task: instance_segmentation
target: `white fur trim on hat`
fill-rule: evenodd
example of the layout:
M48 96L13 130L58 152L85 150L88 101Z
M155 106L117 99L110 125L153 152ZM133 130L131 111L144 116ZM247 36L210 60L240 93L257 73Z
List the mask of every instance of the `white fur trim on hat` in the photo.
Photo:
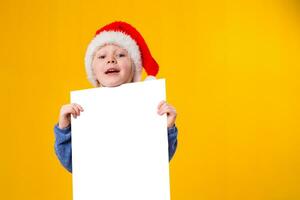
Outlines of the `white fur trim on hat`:
M115 44L127 50L129 55L133 61L135 66L135 75L136 73L135 79L137 80L140 78L136 76L139 75L142 70L142 64L141 53L137 44L130 36L122 32L116 31L104 31L95 36L88 46L85 57L85 66L88 77L88 79L94 86L98 86L97 85L96 77L94 76L92 66L93 56L97 48L102 46L106 44Z

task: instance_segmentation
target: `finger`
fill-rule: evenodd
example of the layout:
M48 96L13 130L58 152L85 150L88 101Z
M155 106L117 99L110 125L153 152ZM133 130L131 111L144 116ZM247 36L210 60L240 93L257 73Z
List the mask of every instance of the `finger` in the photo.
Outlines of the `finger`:
M76 104L75 103L74 109L76 110L76 113L79 117L80 114L80 110Z
M166 103L165 103L161 106L160 111L160 112L169 108L171 107Z
M75 106L73 104L72 106L71 109L72 107L72 112L75 118L76 117L77 117L78 114Z
M175 107L171 106L173 105L167 104L166 108L167 106L170 110L170 113L172 113L176 114L176 110Z
M172 114L173 113L176 113L176 111L175 107L174 107L170 105L167 106L171 109Z
M81 110L79 111L84 111L84 110L81 105L80 105L76 103L73 103Z
M75 117L76 119L77 115L74 109L72 107L71 115L72 115L74 119Z
M160 106L157 111L157 113L159 113L160 114L162 110L165 106L167 106L166 102L162 102Z
M159 108L157 112L159 113L157 114L161 114L165 107L167 106L165 102L159 107Z
M80 116L80 112L81 110L79 106L78 105L77 103L75 106L74 106L77 112L78 116Z
M156 108L160 109L160 108L165 102L163 99L158 105L158 107Z
M85 111L84 110L82 106L78 104L78 105L81 110L81 111Z
M174 108L171 106L167 106L162 109L164 109L164 113L167 113L168 116L176 116L177 114L175 108Z
M172 109L170 107L166 106L167 107L164 107L160 109L160 113L158 114L162 115L164 114L168 114L172 113Z

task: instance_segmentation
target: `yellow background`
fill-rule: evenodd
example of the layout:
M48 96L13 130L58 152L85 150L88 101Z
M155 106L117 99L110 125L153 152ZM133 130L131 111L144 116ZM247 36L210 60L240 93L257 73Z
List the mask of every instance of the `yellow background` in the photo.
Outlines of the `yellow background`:
M127 21L136 27L144 37L160 67L158 78L167 78L167 101L176 107L178 114L176 123L179 129L179 143L176 155L170 164L171 194L173 200L193 199L210 200L300 200L300 93L300 56L299 17L300 3L295 0L277 0L245 1L241 0L183 1L147 1L91 1L35 0L28 1L12 0L1 2L0 11L1 100L0 191L0 199L43 199L64 200L72 198L72 176L60 164L54 153L54 139L53 126L57 122L60 106L69 102L69 91L92 87L86 79L83 60L86 48L97 28L116 20Z

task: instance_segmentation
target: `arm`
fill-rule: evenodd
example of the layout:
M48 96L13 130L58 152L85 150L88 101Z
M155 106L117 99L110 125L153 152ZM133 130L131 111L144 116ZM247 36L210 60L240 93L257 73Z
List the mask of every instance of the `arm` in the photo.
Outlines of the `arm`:
M168 128L168 135L169 151L169 162L170 162L174 155L176 151L177 147L177 142L178 144L177 139L178 131L176 126L175 125L172 127Z
M54 125L55 141L54 147L56 155L63 166L70 172L72 172L72 158L71 139L71 125L63 129L61 129L58 127L58 123Z

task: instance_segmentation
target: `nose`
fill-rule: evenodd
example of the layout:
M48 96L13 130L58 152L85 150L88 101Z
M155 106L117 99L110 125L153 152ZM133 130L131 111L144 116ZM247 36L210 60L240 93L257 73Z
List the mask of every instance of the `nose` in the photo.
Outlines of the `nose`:
M108 64L112 63L110 64L116 64L116 58L115 60L114 56L110 56L107 61L107 65Z

